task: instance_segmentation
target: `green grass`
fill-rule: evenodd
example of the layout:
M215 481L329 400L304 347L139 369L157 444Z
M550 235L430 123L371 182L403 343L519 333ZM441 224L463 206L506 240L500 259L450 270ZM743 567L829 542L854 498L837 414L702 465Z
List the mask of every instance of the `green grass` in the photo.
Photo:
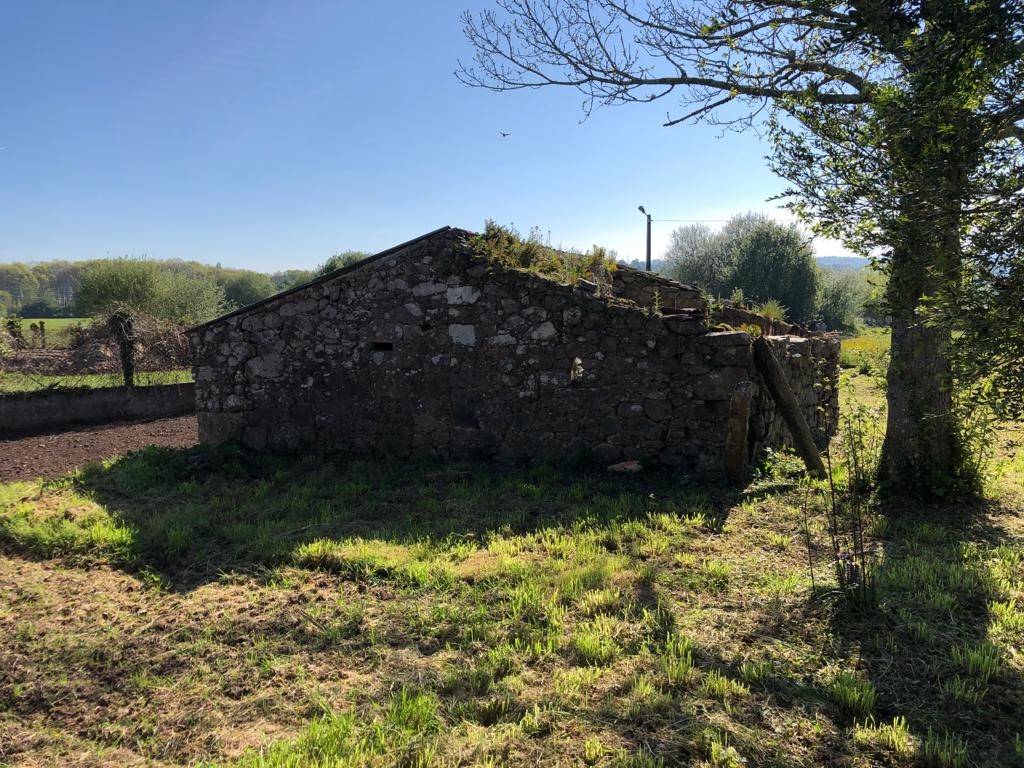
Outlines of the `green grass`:
M26 340L31 340L30 326L34 323L44 322L46 331L47 348L66 348L70 342L68 331L72 326L79 325L87 326L91 322L91 318L22 318L21 328Z
M429 765L436 751L436 734L441 728L437 700L429 694L402 689L391 696L390 701L370 718L357 718L351 713L328 713L309 724L296 739L278 743L264 753L250 755L238 762L239 768L292 768L296 766L315 768L362 768L369 765L398 764L412 767Z
M854 369L863 374L884 375L888 362L888 357L890 345L890 332L888 328L867 328L861 333L842 339L840 364L843 368Z
M848 714L864 718L872 714L877 698L877 694L873 685L868 681L862 680L852 673L847 671L841 671L828 682L826 689L829 696L840 709Z
M84 374L60 376L18 373L0 371L0 394L30 392L48 390L84 388L89 389L123 386L123 377L119 374ZM144 371L136 373L135 382L136 386L144 386L190 382L193 374L190 370L172 370L170 371Z
M651 766L775 766L779 765L1010 766L1024 758L1024 503L1002 480L984 504L885 508L873 530L875 600L870 606L852 606L837 595L834 575L819 558L812 590L804 542L803 494L792 462L781 456L745 491L678 481L671 472L622 477L576 469L259 455L224 449L150 449L53 481L0 485L0 670L0 740L10 761L242 766L542 765ZM809 529L817 552L829 545L819 497L812 495ZM1021 447L1003 440L996 473L1013 478ZM872 378L849 370L844 397L872 393Z

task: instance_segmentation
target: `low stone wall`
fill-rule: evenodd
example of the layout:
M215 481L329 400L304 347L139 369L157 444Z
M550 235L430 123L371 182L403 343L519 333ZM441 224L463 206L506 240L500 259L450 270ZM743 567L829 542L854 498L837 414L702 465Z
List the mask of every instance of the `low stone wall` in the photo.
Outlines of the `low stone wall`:
M707 304L699 289L665 277L657 273L634 269L620 264L612 276L612 286L615 296L634 302L640 307L649 308L659 307L663 310L690 309L707 310Z
M756 326L765 336L774 336L791 335L804 336L808 334L801 326L783 321L773 320L752 311L731 306L723 306L710 313L712 322L726 324L735 328L741 328L745 326Z
M634 270L621 273L615 299L493 264L472 250L468 233L445 229L362 264L192 331L200 438L210 444L234 439L254 448L293 448L303 445L399 456L488 457L547 460L573 458L603 463L639 458L709 475L721 472L730 400L737 383L755 384L751 445L781 445L785 438L753 364L751 337L745 332L709 330L705 308L679 306L693 298L689 287ZM801 347L799 340L790 345L773 342L808 414L814 414L821 396L800 356L818 354L818 346ZM665 314L640 301L651 290L666 291L659 300Z
M195 411L195 384L186 383L132 388L118 387L59 391L43 391L10 395L0 398L0 436L8 437L82 424L101 423L120 420L165 418L189 414Z
M801 407L818 447L823 449L836 430L839 417L839 402L838 397L840 344L838 333L807 336L786 335L766 337ZM788 430L766 388L762 385L758 389L752 433L761 446L774 448L792 447L792 440Z

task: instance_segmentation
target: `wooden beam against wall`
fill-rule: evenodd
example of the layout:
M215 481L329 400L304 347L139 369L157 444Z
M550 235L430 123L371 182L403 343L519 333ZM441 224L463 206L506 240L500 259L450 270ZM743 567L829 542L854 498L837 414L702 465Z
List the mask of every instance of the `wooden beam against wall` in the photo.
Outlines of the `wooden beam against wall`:
M804 415L779 363L766 339L759 336L753 342L754 361L793 438L796 449L803 460L809 473L816 477L826 477L827 472Z

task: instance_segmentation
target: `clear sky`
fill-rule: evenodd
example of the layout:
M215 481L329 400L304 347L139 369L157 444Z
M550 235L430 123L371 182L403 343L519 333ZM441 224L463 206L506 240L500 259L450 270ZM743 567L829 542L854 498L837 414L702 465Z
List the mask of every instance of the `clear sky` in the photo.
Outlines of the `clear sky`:
M657 218L717 220L738 212L760 210L785 218L768 199L784 186L765 167L766 145L753 134L724 134L708 126L660 127L669 102L601 109L585 121L577 92L552 89L499 94L463 87L452 74L458 59L472 54L461 32L460 11L487 6L486 0L278 0L127 2L118 0L6 2L0 32L0 261L92 258L125 254L197 260L269 271L314 265L340 249L379 250L445 224L478 229L487 218L549 233L552 244L585 248L596 242L615 249L623 259L644 256L644 221L636 206L643 203ZM655 222L654 253L659 256L675 223ZM818 244L821 255L842 252L834 245Z

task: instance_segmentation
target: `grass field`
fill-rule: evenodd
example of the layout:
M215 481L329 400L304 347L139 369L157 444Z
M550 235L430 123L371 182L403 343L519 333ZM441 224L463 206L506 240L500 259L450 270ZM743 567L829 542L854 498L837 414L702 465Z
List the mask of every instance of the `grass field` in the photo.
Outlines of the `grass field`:
M827 539L818 492L806 495L793 459L778 457L742 492L654 473L626 477L547 466L523 468L255 456L227 449L153 450L93 467L57 482L0 485L0 761L16 765L422 766L461 765L715 766L1024 766L1024 431L1006 425L984 503L887 509L870 526L877 559L875 604L857 609L840 599L822 553ZM852 369L843 374L844 398L875 409L880 401L876 381ZM812 588L804 542L809 531L817 564Z
M890 330L886 328L866 328L860 333L842 340L841 357L841 364L843 368L854 368L863 374L884 375L888 362L888 356L890 344Z
M97 388L123 386L123 378L121 374L85 374L62 376L17 373L0 371L0 395L7 393L30 392L52 389ZM135 379L136 386L180 383L192 381L192 370L172 370L170 371L145 371L137 373Z
M70 341L67 330L73 325L87 325L91 322L90 318L23 318L21 324L22 332L27 341L31 339L30 326L34 323L42 322L45 324L47 343L47 348L66 348Z

